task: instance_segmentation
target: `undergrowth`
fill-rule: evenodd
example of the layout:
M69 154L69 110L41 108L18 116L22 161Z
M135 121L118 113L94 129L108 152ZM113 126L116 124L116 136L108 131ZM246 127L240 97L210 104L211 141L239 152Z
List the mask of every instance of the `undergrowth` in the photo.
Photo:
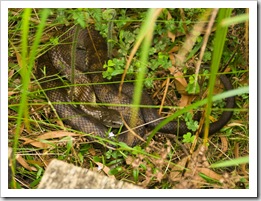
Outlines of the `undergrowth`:
M204 19L209 20L209 15L214 11L206 9L162 9L157 16L152 37L148 42L148 46L139 48L138 42L143 33L141 28L151 21L144 21L148 13L148 9L35 9L31 10L23 9L9 9L9 28L9 73L8 77L9 97L9 147L13 147L14 153L20 156L16 166L12 166L15 176L10 188L37 188L46 167L51 160L55 158L86 168L109 175L113 175L117 179L137 184L145 188L235 188L248 187L248 164L244 159L239 166L240 161L225 167L210 169L210 164L242 157L248 155L248 114L249 98L244 87L248 85L248 57L245 53L248 37L245 33L246 27L244 23L234 23L228 27L228 33L221 39L226 41L223 48L215 50L215 35L219 29L216 20L211 30L207 44L203 39L206 32L206 25L201 29L198 37L194 38L194 44L187 54L181 65L176 65L186 40L190 37L194 26ZM210 78L214 82L215 77L210 70L211 62L216 56L216 52L222 52L216 67L219 73L226 73L236 90L236 106L232 120L217 134L210 137L207 143L208 151L203 150L204 156L199 154L200 146L194 147L195 137L194 133L198 128L200 123L194 121L187 109L181 110L180 114L186 112L184 118L192 131L179 139L172 135L164 135L154 132L155 136L150 135L147 142L132 148L120 142L117 148L95 147L92 142L85 138L85 134L75 131L64 125L55 114L43 94L34 75L35 62L37 58L54 45L59 44L59 39L52 35L62 26L67 25L78 24L82 26L92 23L104 38L109 38L110 58L104 66L105 70L103 76L108 79L112 79L125 73L125 80L135 80L140 74L143 67L145 78L138 79L141 84L140 89L144 85L153 98L155 105L161 105L160 109L163 114L175 112L180 107L188 106L194 109L193 105L189 106L193 101L200 106L207 102L198 102L185 96L187 92L194 95L199 93L202 98L206 98L208 94L204 92L208 86L206 78ZM200 84L194 84L198 78L195 74L195 67L200 56L200 51L204 43L206 48L202 57L201 65L207 67L199 71ZM217 119L224 101L213 102L213 109L209 119ZM204 167L201 172L195 175L181 173L185 165L187 168ZM245 9L232 9L232 16L237 16L245 13ZM223 89L217 81L213 92L220 94ZM126 70L126 65L134 48L138 48L128 66ZM178 76L184 77L187 84L181 80L173 79ZM186 164L189 154L193 160ZM203 140L197 139L197 145L201 145ZM148 30L144 29L145 38ZM229 12L227 9L219 12ZM211 94L208 100L213 100Z

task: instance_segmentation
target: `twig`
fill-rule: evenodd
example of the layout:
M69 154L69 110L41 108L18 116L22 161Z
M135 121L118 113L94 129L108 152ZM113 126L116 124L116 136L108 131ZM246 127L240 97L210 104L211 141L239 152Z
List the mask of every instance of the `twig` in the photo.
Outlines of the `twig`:
M194 87L194 91L196 91L196 85L198 78L199 71L202 59L205 51L209 36L211 32L211 29L214 23L214 21L218 12L218 8L214 8L211 14L211 17L207 27L206 34L204 36L203 42L200 53L198 61L196 64L195 77Z

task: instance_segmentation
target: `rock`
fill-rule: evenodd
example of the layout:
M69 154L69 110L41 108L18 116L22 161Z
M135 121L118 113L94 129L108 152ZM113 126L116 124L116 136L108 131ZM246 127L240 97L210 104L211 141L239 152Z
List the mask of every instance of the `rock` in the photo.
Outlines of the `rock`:
M87 169L81 168L65 162L54 159L47 167L47 168L37 189L141 189L141 187L125 182L116 180L116 179L105 176Z

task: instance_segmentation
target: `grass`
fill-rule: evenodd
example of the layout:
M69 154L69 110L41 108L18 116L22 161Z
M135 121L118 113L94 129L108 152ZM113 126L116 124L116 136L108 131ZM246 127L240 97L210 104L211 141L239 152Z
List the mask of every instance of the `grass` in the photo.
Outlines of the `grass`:
M174 79L175 75L169 71L168 67L174 64L169 55L174 53L178 56L184 41L188 39L188 35L202 18L211 14L211 10L197 9L157 9L146 10L134 9L115 9L116 16L107 18L101 9L28 9L23 10L11 9L9 15L9 43L12 44L9 49L9 90L10 94L9 99L9 146L13 147L14 153L20 154L29 166L34 167L30 170L22 165L15 166L15 160L12 167L16 175L12 188L37 188L45 167L54 157L80 166L95 169L100 162L110 170L107 174L112 174L118 179L138 184L146 188L185 188L190 186L189 172L181 177L179 167L183 167L186 154L194 153L193 157L198 156L194 144L180 142L175 139L162 138L161 142L157 140L159 127L181 115L208 103L206 115L211 111L211 102L215 100L221 100L231 95L237 95L237 107L231 123L220 132L220 136L215 135L208 141L204 141L208 146L209 151L205 153L211 165L224 160L232 162L229 167L213 169L221 175L225 172L231 174L238 163L238 158L248 155L248 123L246 119L248 112L248 60L238 56L244 51L244 45L235 34L243 34L246 28L240 24L231 26L231 18L233 23L247 20L246 16L237 14L240 10L220 9L218 20L206 44L205 54L202 59L207 64L211 63L207 56L211 52L212 63L210 77L208 97L179 110L167 118L151 132L145 144L129 147L122 143L118 143L118 149L98 149L85 139L83 134L63 126L54 114L40 92L33 74L34 61L45 49L49 49L51 45L57 43L56 38L44 41L44 37L49 34L49 30L64 24L83 24L87 21L95 21L95 26L105 37L109 26L113 23L116 34L110 37L112 48L119 51L113 55L111 70L106 72L109 78L113 72L125 72L126 79L136 79L136 85L133 104L138 105L144 85L148 87L156 86L149 90L153 93L158 92L159 104L165 92L160 86L168 87L168 93L164 102L164 108L172 108L176 93L172 81L166 86L166 78ZM213 96L215 77L220 65L231 72L231 77L235 90ZM236 171L236 176L231 175L231 185L213 183L205 180L199 180L205 185L197 185L193 184L195 188L237 188L236 182L238 178L244 178L247 187L248 181L246 161L243 157L243 162ZM205 43L200 33L194 40L193 54L186 54L184 62L179 70L183 73L188 73L192 70L184 67L196 62L199 50ZM50 137L41 138L40 142L25 144L26 139L34 139L48 132ZM64 128L69 132L68 136L61 135ZM208 177L213 178L214 174L209 165L210 173ZM126 58L128 58L127 62L129 67L125 68ZM17 38L21 38L21 47L18 41ZM180 177L184 182L181 186ZM14 84L20 83L19 88ZM169 33L176 33L174 37ZM197 145L201 144L199 138ZM200 165L196 159L196 165ZM230 18L231 12L234 17ZM225 145L230 148L225 149Z
M228 27L226 26L222 26L220 25L222 21L223 20L230 17L232 10L233 9L220 9L219 13L218 18L217 30L215 35L213 49L214 47L213 54L211 65L211 73L209 82L208 93L208 103L206 109L205 116L205 120L204 141L204 145L208 144L207 143L207 140L209 127L210 121L208 117L211 115L212 97L215 85L215 81L216 75L217 74L221 59L225 41L226 39L227 31Z

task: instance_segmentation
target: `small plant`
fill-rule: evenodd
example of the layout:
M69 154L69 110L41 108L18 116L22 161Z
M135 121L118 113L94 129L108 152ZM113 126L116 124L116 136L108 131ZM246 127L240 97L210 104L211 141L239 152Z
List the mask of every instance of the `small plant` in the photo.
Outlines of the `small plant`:
M189 131L187 134L183 135L183 139L182 142L187 143L193 143L193 142L195 138L195 136L190 133Z

